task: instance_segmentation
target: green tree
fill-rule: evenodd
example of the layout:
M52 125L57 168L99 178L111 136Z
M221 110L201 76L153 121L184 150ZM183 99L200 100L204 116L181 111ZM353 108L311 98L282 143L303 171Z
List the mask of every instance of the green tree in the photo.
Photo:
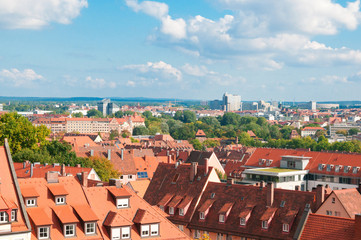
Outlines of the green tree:
M113 164L109 160L105 158L95 157L89 157L91 158L86 158L82 159L83 166L85 167L89 167L94 168L98 175L101 179L103 181L109 181L110 178L119 178L120 174L116 169L115 171Z
M183 115L182 111L176 111L174 118L175 120L179 120L182 121L183 119Z
M144 126L138 126L134 128L133 131L133 135L147 135L149 134L149 130Z
M146 112L143 112L143 116L148 119L149 118L153 117L152 112L148 111L144 111Z
M191 141L190 139L190 143L194 146L192 147L196 150L202 150L203 148L203 147L199 140L197 139L193 139Z
M222 117L222 118L220 122L222 126L229 125L238 125L238 124L240 120L240 116L238 114L230 112L225 113Z
M115 113L115 117L118 118L122 118L124 115L123 111L118 111Z
M352 128L348 130L348 134L352 136L352 135L356 135L361 131L357 128Z
M99 111L95 109L92 109L88 111L87 114L88 117L100 118L104 117L103 116L102 112Z
M196 115L193 111L185 110L183 113L183 122L186 123L191 123L196 121Z
M42 125L37 127L33 126L31 122L26 118L20 115L15 112L2 115L0 119L0 144L3 145L6 137L9 143L10 148L13 154L25 148L34 149L40 148L38 146L46 143L46 137L50 134L50 130L46 126Z
M71 116L75 118L79 118L83 117L83 114L81 112L76 112L78 113L74 113L70 114L73 115Z
M118 137L119 137L119 132L116 130L111 130L110 133L109 139L112 140L113 140Z
M346 130L340 130L335 133L337 134L343 134L341 135L347 136L348 135L348 131Z

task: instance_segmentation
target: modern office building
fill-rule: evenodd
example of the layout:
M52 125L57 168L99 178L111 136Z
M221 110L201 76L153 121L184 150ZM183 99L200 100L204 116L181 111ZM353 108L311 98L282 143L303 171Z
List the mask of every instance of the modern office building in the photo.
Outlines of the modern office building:
M102 101L97 103L98 109L101 113L102 111L103 116L111 115L120 110L119 106L114 103L111 102L110 99L103 99Z
M241 109L241 96L237 95L229 94L230 93L225 93L223 96L223 110L228 112L229 111L237 111Z

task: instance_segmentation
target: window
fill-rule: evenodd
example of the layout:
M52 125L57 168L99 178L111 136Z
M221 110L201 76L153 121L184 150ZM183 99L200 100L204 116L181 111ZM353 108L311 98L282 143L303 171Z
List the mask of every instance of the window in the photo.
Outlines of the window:
M39 227L38 230L38 238L41 239L48 239L50 236L50 228L48 227Z
M65 197L56 197L55 199L56 205L61 205L65 204Z
M268 229L268 222L266 221L262 221L262 228L264 229Z
M30 199L26 199L26 205L27 207L36 206L36 199L34 198Z
M152 224L150 225L151 231L151 236L155 236L159 235L159 224Z
M95 223L85 223L85 233L88 234L95 234Z
M246 219L244 218L240 218L240 224L241 226L245 226L246 224Z
M12 223L14 220L15 222L17 218L16 217L16 212L17 214L16 210L12 210L11 213L11 219Z
M201 220L204 220L205 218L205 216L204 212L200 212L200 215L199 216Z
M8 214L5 212L0 212L0 223L4 223L8 222Z
M323 164L319 164L318 166L318 170L321 171L323 170Z
M122 239L129 239L130 237L130 227L122 227Z
M326 170L329 172L330 172L332 167L331 166L330 164L327 164L327 166Z
M332 201L332 203L335 203L335 198L333 196Z
M217 233L217 240L222 240L223 238L223 234L221 233Z
M112 240L116 240L120 239L120 228L112 228L111 231L111 236Z
M326 210L326 215L332 215L332 211Z
M199 237L200 239L200 231L199 230L195 230L194 234L194 238L198 239Z
M225 215L224 214L220 214L219 217L219 222L224 223L225 221Z
M340 165L336 165L335 168L335 172L339 172L341 167Z
M344 172L347 173L349 172L349 166L345 166L344 168Z
M159 207L163 212L164 210L164 206L159 206Z
M124 198L122 199L117 199L117 208L128 208L129 206L129 200L128 198Z
M173 215L174 213L174 207L169 207L169 214Z
M75 225L73 224L69 224L71 225L65 225L64 229L65 233L65 235L64 233L65 237L68 237L75 236Z
M141 225L141 237L149 236L149 225Z
M352 173L355 174L358 172L359 168L360 167L353 167Z
M132 175L128 175L128 179L132 179Z
M340 212L339 211L335 211L335 216L340 216Z
M184 216L184 209L182 208L179 209L179 214L180 216Z
M289 224L283 224L283 232L289 232Z
M178 225L178 228L182 231L184 231L184 226L182 225Z

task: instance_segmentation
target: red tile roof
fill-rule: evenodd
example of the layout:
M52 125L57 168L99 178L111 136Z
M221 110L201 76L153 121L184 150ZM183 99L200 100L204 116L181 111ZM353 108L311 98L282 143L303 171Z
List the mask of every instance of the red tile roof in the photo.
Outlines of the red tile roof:
M66 190L64 186L65 185L59 184L52 184L48 186L48 188L53 195L56 196L62 196L70 194L66 191Z
M350 219L330 216L314 214L311 213L308 217L307 221L302 232L300 240L317 240L324 239L331 240L350 239L354 239L355 231L355 219Z
M115 227L125 226L129 226L133 225L133 222L123 217L121 213L110 211L107 216L104 222L105 227L106 226Z
M92 209L91 209L89 205L84 204L82 205L74 205L72 206L73 208L79 216L84 222L95 221L99 220L99 216L98 218Z
M67 205L62 205L60 206L53 206L52 208L56 215L58 217L62 224L72 223L76 223L80 221L78 219L75 215L71 207Z
M348 214L349 214L351 218L355 218L355 214L360 214L361 212L361 195L357 189L353 188L352 189L348 189L336 190L333 191L336 196L339 200Z
M43 208L29 208L28 210L27 208L27 213L28 213L35 226L39 226L52 225L53 223L53 222L50 217L50 216L47 215Z
M134 223L145 224L156 223L160 222L159 218L156 217L152 214L146 210L142 209L138 209L138 210L133 220Z

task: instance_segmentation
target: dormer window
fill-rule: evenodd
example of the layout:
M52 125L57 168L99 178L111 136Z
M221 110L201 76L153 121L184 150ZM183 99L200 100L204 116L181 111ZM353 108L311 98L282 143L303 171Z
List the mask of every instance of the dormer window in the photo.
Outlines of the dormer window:
M344 173L348 173L349 172L350 166L345 166L344 169Z
M57 196L59 197L55 197L55 201L56 205L62 205L66 204L66 197L64 196Z
M204 220L205 218L205 213L204 212L200 212L199 215L200 220Z
M94 222L90 222L92 223L85 223L85 233L86 235L95 234L96 232L96 223Z
M219 221L220 223L224 223L225 221L225 215L223 214L219 214Z
M158 236L159 234L159 224L151 224L150 227L151 232L151 236Z
M179 214L180 216L184 216L184 209L182 208L179 209Z
M169 207L169 214L173 215L174 213L174 208L173 207Z
M334 165L328 164L327 163L327 168L325 169L329 172L330 172L333 166Z
M361 168L357 167L353 167L353 171L352 169L353 174L356 174L359 170Z
M120 208L128 208L129 206L129 198L118 198L117 201L117 206L118 210Z
M318 166L318 170L321 171L323 170L324 166L324 164L319 164Z
M49 239L50 237L50 227L46 226L48 227L38 227L38 239Z
M262 221L262 228L264 229L268 229L268 222L266 221Z
M37 205L37 199L35 198L27 198L26 201L26 206L29 207L33 207Z
M0 223L7 223L9 220L7 212L3 212L5 211L1 212L0 213Z
M13 209L11 212L11 222L13 222L17 220L17 210Z
M246 218L240 218L240 224L241 226L245 226L246 224Z
M71 237L75 236L75 224L67 224L65 225L64 226L64 236L67 237Z
M141 225L141 237L148 237L149 235L149 225Z
M341 168L341 166L340 165L336 165L335 168L335 172L339 172Z
M283 227L283 232L289 232L289 224L285 224L284 222Z

